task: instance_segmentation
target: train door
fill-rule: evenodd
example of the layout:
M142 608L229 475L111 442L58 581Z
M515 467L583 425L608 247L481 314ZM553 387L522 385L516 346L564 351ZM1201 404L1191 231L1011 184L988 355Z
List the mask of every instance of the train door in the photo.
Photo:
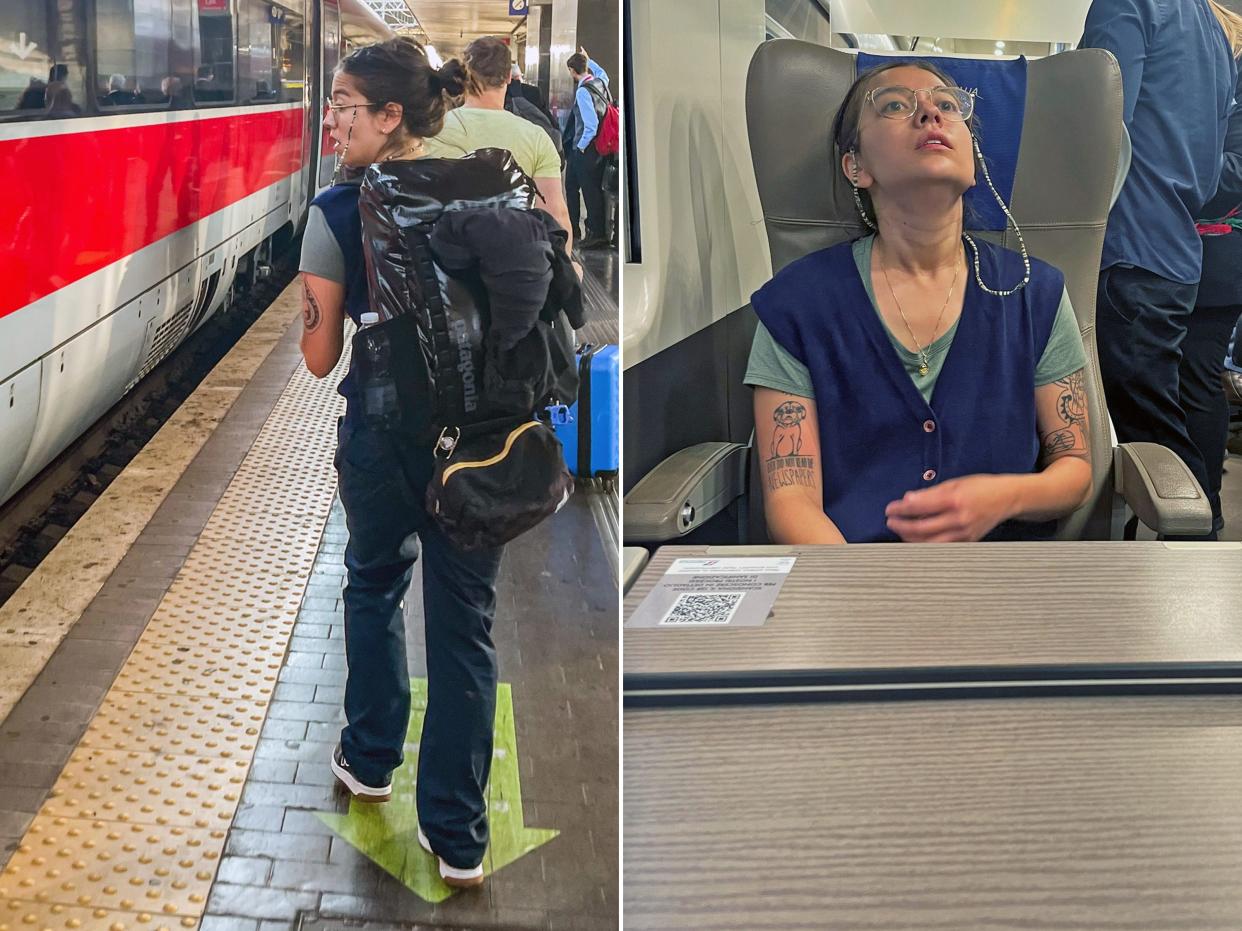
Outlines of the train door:
M318 187L314 182L318 174L320 105L318 100L323 96L318 82L320 56L319 45L313 38L319 34L319 19L318 4L306 0L303 5L305 29L303 36L304 46L304 58L302 65L304 120L301 179L302 205L303 211Z
M318 92L314 110L322 118L324 100L330 91L332 74L339 61L341 40L340 11L338 0L322 0L321 16L320 68L318 72ZM331 185L335 164L332 143L327 131L323 129L321 119L319 129L319 143L318 188Z

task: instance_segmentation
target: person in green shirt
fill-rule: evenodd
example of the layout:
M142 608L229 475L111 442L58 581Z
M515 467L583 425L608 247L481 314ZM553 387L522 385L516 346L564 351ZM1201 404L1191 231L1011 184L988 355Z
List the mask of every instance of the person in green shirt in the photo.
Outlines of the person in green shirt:
M466 88L464 105L447 113L442 130L435 136L424 140L427 154L433 157L458 158L481 148L506 148L526 173L532 177L542 198L539 206L553 216L570 235L566 250L572 250L572 228L562 186L559 155L547 134L536 125L505 110L505 100L512 63L510 48L497 37L488 36L474 40L467 47L460 62L454 58L440 68L441 76L461 77Z

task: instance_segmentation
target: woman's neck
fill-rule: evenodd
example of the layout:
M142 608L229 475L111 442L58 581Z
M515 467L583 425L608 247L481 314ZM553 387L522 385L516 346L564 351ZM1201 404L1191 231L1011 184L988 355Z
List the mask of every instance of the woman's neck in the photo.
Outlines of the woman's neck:
M951 267L961 260L963 222L962 201L959 195L952 204L920 202L916 199L904 201L900 210L884 209L883 203L876 205L878 231L876 241L886 266L912 274L924 274Z
M499 110L503 110L506 96L506 85L493 88L488 88L477 94L469 92L466 94L464 106L469 108Z
M423 140L403 133L400 138L390 137L388 142L378 154L376 159L377 163L392 160L412 159L421 157L424 153Z

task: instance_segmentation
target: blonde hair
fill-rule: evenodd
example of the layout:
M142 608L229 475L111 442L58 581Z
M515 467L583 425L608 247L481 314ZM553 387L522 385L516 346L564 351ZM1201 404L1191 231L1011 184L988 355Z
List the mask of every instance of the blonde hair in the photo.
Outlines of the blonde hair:
M1235 58L1242 57L1242 16L1233 12L1214 0L1208 0L1209 5L1223 29L1230 45Z

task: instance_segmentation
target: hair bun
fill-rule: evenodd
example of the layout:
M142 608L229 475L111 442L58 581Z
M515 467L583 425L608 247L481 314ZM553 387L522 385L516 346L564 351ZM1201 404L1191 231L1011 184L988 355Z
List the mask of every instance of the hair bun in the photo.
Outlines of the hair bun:
M459 96L465 91L466 79L465 68L459 60L451 59L443 64L439 70L432 72L432 81L433 87L453 97Z

